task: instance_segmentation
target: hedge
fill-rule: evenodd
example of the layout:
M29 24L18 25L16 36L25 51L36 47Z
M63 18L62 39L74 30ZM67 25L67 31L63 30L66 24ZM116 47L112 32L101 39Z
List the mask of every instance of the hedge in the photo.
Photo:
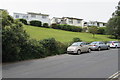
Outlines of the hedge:
M51 28L55 29L59 29L68 31L77 32L82 32L82 27L77 26L73 26L64 24L53 24L52 23Z
M42 22L41 21L33 20L31 21L30 22L31 27L32 26L36 26L41 27L42 26Z

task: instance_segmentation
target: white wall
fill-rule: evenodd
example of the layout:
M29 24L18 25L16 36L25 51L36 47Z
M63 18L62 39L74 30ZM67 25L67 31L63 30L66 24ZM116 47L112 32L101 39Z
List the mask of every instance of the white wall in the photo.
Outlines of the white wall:
M30 14L26 14L14 13L13 17L16 19L17 19L16 16L17 15L19 15L19 18L22 18L27 20L28 22L32 20L37 20L42 22L43 23L48 23L50 26L50 21L49 16L46 16L46 18L42 18L42 15L35 15L35 17L31 17L33 16ZM28 16L28 18L24 18L23 16Z
M68 21L73 19L68 19L67 19L66 23L69 25L79 26L83 27L83 20L80 20L80 23L78 23L78 20L74 19L73 20L73 24Z

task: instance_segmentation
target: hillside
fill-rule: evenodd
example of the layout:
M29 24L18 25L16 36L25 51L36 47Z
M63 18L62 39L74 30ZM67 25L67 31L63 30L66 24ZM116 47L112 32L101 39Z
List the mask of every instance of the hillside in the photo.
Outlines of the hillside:
M109 41L114 40L116 39L112 39L108 38L108 35L97 35L99 34L95 35L95 38L92 37L92 34L88 33L77 32L73 32L67 31L59 30L48 28L34 27L35 26L24 25L24 28L30 36L30 37L34 39L39 40L47 38L51 38L52 37L56 39L57 41L64 42L68 42L72 41L73 38L78 37L82 40L87 42L96 41Z

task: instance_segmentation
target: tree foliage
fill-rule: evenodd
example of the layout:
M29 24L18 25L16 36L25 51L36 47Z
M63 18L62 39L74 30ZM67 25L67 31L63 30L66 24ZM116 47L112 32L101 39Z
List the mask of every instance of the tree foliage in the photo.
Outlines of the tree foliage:
M89 32L93 34L93 38L94 37L96 36L94 35L98 33L98 27L96 26L92 26L90 27L89 28Z
M116 39L120 38L120 16L116 16L116 17L110 19L107 24L107 34L113 35Z
M115 37L113 38L119 39L120 37L120 31L119 33L120 29L120 3L119 1L117 8L116 6L117 9L113 14L112 16L114 17L110 18L107 24L107 34L113 35Z
M0 10L1 15L0 19L1 17L0 22L0 24L1 22L3 27L11 25L13 22L14 24L14 20L9 14L8 16L8 12L5 10Z

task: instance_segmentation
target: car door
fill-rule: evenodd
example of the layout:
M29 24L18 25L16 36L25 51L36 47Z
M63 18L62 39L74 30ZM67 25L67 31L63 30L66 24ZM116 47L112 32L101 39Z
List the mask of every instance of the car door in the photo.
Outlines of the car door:
M103 49L105 48L105 47L103 43L101 42L99 42L99 44L102 50Z
M102 44L103 49L107 49L107 45L103 42L101 42L101 46Z
M86 52L87 50L87 46L85 42L81 43L81 46L82 52Z
M103 42L102 41L104 48L105 49L109 48L108 47L108 45L107 45Z

